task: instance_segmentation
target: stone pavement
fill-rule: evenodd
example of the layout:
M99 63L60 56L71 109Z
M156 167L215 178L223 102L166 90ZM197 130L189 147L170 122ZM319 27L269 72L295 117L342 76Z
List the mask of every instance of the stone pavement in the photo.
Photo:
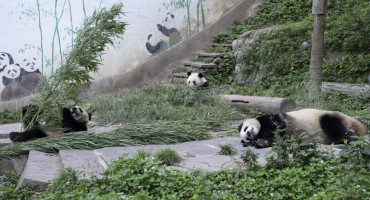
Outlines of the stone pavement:
M168 167L181 170L200 169L207 171L216 171L223 168L230 169L236 169L240 170L244 169L245 165L240 156L245 148L242 146L238 137L220 137L208 140L196 141L166 145L148 145L120 147L109 147L92 150L60 150L59 153L45 153L32 150L28 156L24 155L8 160L0 160L0 175L6 171L13 171L22 175L18 184L27 184L32 185L37 184L44 188L46 188L51 180L59 176L62 170L69 167L74 169L80 172L78 178L88 178L93 175L99 176L100 172L106 169L109 164L123 154L127 154L128 158L134 156L138 151L142 150L149 152L153 155L160 150L168 147L177 151L183 159L180 163ZM18 124L12 124L0 125L0 138L4 138L10 131L19 131L22 125ZM262 165L266 165L266 157L272 148L259 149L251 148L254 152L259 154L258 164ZM220 145L231 144L237 152L234 156L219 155ZM92 125L89 129L98 133L112 130L117 127L111 126L107 127Z

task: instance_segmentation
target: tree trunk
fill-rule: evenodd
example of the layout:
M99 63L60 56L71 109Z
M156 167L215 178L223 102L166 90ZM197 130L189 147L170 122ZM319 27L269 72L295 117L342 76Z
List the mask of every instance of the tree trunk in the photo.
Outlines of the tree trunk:
M309 92L309 96L310 98L314 98L321 92L322 76L323 51L324 40L325 20L326 15L324 14L316 14L314 20L314 29L312 43L311 55L310 64L310 75Z
M237 109L243 111L247 111L249 107L250 108L252 109L256 109L263 112L270 113L278 113L291 111L295 109L296 107L296 103L292 100L284 98L264 97L253 96L231 95L220 95L222 99L223 99L227 102L226 103Z

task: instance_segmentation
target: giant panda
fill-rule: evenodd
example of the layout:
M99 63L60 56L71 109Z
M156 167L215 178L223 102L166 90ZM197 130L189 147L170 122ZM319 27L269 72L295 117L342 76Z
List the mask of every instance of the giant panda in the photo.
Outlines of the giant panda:
M54 136L60 134L59 132L47 132L43 130L39 127L40 122L31 122L30 117L27 117L26 113L31 111L31 115L38 111L38 106L31 105L22 109L23 124L26 129L30 124L33 128L30 129L23 132L13 132L9 133L9 137L11 141L16 142L26 141L31 139L40 138L48 136ZM87 131L87 124L90 119L91 121L91 113L86 112L85 110L78 106L75 106L70 109L66 108L63 108L62 123L62 127L64 133L73 132L83 131Z
M202 73L197 73L187 72L188 77L186 82L188 86L193 87L193 86L198 87L209 87L209 83L207 81L204 77Z
M282 136L289 134L293 134L307 132L317 132L317 135L323 138L326 144L342 144L344 139L353 140L352 136L364 136L366 133L366 127L357 120L340 112L314 109L302 109L300 110L285 113L264 115L248 119L239 125L238 130L240 133L241 141L245 147L253 145L258 148L271 147L275 137L274 133L276 132Z

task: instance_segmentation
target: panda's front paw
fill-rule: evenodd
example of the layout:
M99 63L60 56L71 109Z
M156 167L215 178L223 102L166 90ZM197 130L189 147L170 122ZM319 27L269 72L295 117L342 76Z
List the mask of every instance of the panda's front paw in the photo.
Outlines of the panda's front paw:
M71 113L70 109L64 107L62 108L63 114L63 116L66 117L67 116L71 116L72 113Z
M246 147L253 146L253 143L251 142L244 142L243 145L243 147Z

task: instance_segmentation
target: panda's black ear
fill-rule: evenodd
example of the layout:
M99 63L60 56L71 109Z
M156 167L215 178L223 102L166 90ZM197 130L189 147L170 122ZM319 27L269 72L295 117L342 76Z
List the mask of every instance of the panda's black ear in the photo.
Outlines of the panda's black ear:
M89 122L91 120L92 116L92 114L90 113L88 113L89 118Z
M242 128L243 124L244 123L241 123L238 128L238 132L240 132Z
M186 75L190 76L192 72L190 71L186 73L188 74Z
M204 76L202 75L204 74L200 73L199 72L198 77L202 78Z

